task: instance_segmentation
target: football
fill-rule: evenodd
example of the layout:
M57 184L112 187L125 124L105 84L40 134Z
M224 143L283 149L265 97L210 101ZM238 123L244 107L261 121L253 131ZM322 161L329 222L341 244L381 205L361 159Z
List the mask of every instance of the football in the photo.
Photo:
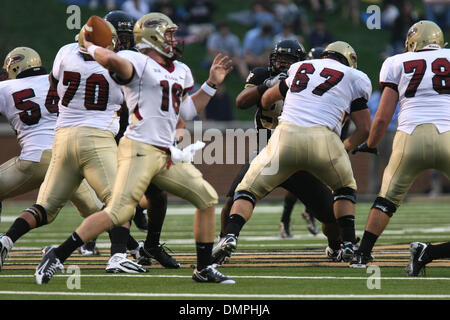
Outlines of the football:
M107 47L111 45L112 39L112 33L110 28L108 24L105 20L98 16L91 16L88 20L84 27L85 31L85 39L97 45L103 47Z

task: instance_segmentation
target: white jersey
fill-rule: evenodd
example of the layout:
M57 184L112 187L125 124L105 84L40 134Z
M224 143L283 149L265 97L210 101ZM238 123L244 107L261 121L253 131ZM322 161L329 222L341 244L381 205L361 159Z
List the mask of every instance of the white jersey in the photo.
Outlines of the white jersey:
M347 66L333 59L326 58L298 62L292 65L288 71L288 78L284 81L288 89L284 102L283 111L278 121L284 121L291 122L300 126L310 127L313 126L326 126L331 130L340 135L346 116L352 112L367 108L366 104L370 96L372 88L371 83L366 74L356 69Z
M38 75L20 79L16 79L0 82L0 113L4 115L16 133L21 149L20 159L36 162L40 161L43 150L52 149L52 144L54 136L58 109L57 101L58 99L55 90L49 90L50 86L48 78L48 75Z
M95 61L86 61L78 49L78 43L73 43L63 46L59 51L54 62L52 72L53 77L58 81L57 91L60 98L59 105L59 115L56 128L84 126L97 128L103 130L108 130L112 132L116 135L119 129L119 118L115 111L119 110L123 101L123 94L119 85L115 83L110 76L108 71Z
M400 109L398 116L398 130L411 134L416 126L425 123L431 123L435 125L440 133L450 131L450 49L431 49L417 52L408 52L400 54L387 58L383 64L380 73L380 84L383 86L388 86L399 92Z
M181 102L184 94L193 88L194 84L192 73L188 66L178 61L172 61L169 67L165 67L146 55L133 51L126 50L118 52L118 55L132 63L134 68L134 75L130 82L122 86L129 112L129 125L124 135L130 139L150 144L156 146L167 148L171 146L174 140L176 127L182 104Z

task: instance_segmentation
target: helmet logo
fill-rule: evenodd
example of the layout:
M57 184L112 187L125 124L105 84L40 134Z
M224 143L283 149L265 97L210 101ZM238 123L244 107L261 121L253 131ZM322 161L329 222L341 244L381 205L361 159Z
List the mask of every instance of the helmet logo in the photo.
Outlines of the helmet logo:
M12 64L19 62L25 59L25 56L21 54L17 54L13 56L8 59L6 68L7 68L8 70L11 65Z
M155 20L156 19L151 19L144 22L144 27L154 27L154 26L159 24L165 21L163 19L159 19Z
M352 53L350 53L350 57L352 61L356 63L357 62L357 58L356 54Z
M418 30L417 27L413 27L415 28L411 28L408 32L407 37L409 40L413 35L417 33Z

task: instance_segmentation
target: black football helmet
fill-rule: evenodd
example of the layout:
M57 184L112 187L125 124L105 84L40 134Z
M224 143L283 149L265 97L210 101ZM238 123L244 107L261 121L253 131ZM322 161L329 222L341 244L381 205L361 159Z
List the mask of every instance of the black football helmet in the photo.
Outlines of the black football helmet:
M320 59L325 48L321 47L315 47L310 50L307 55L307 60L318 59Z
M272 51L270 55L269 62L269 69L272 75L278 74L282 72L287 72L291 64L305 59L306 55L306 52L303 46L296 40L282 40L276 44Z
M133 33L133 29L136 21L132 16L125 12L120 10L116 10L108 13L104 18L113 25L117 32L120 44L119 50L132 50L135 46L135 42Z

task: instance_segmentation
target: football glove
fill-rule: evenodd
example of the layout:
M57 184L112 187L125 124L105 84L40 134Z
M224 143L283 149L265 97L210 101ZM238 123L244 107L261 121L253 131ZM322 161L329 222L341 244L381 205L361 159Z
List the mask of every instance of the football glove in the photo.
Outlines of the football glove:
M279 81L283 80L287 78L287 74L285 73L281 73L273 77L268 78L265 80L264 81L264 85L268 88L270 88L274 86L279 83Z
M352 154L354 154L358 152L365 152L372 153L376 155L378 155L378 151L377 148L369 148L366 141L355 148L352 152Z

